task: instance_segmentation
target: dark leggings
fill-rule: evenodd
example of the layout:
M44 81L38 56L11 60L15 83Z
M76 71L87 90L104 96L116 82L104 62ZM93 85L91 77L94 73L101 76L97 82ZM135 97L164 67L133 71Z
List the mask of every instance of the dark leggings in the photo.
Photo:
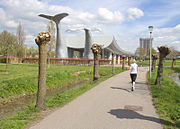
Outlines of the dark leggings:
M131 80L132 83L136 81L137 75L138 74L130 74Z

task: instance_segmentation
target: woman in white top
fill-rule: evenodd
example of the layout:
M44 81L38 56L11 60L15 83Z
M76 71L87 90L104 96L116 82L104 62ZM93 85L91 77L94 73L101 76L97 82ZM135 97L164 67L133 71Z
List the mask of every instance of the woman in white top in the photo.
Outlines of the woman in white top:
M133 59L132 64L130 66L130 74L132 85L132 91L136 90L135 89L135 83L137 76L138 68L138 64L137 66L136 61L137 60Z

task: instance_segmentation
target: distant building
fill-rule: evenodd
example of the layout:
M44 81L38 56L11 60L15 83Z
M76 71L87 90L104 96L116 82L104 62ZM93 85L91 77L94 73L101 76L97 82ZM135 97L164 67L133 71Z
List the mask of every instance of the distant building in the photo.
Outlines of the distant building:
M132 54L128 52L121 49L117 43L117 42L114 37L115 36L94 36L90 38L92 39L91 40L92 44L95 43L102 45L101 58L107 58L111 59L112 57L112 52L118 57L124 55L129 56L127 55L132 55ZM80 58L87 58L91 59L93 58L92 56L86 57L85 55L86 41L86 37L84 36L66 36L65 38L64 36L64 41L67 46L68 52L68 57L71 58L78 56L76 57ZM92 50L90 49L89 51L91 52Z
M150 49L150 38L140 38L139 42L140 40L140 48L143 48L145 51L147 56L148 52L149 48ZM153 41L153 37L151 40ZM151 46L152 47L153 44ZM154 42L151 42L152 43Z

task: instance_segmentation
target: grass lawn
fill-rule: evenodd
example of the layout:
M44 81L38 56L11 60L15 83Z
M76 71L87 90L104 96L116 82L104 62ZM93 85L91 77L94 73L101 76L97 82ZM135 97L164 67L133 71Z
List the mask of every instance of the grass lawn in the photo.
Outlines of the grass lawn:
M0 104L5 103L9 99L10 99L23 95L32 94L37 92L38 70L38 65L36 64L9 64L8 67L8 74L5 74L5 64L0 64ZM46 84L47 82L47 88L52 88L57 87L64 86L68 84L89 78L90 80L92 77L92 71L93 71L91 66L69 66L51 65L49 69L47 66L47 79ZM79 71L85 71L83 72L77 76L76 76L72 74ZM103 74L103 71L99 74ZM102 69L104 68L99 68Z
M102 77L97 81L92 81L93 70L93 66L69 66L55 65L51 65L50 68L47 68L47 88L65 86L69 84L73 84L73 82L81 80L85 80L89 79L89 81L82 84L80 84L80 87L63 93L62 94L58 94L52 98L46 98L46 108L49 109L56 107L60 107L72 100L83 93L87 91L99 83L109 78L109 77L113 76L112 71L112 67L99 67L99 73ZM5 67L5 65L0 63L0 101L4 101L7 99L16 97L23 94L32 94L37 92L37 89L38 65L22 64L10 64L9 67L9 73L6 75L4 71ZM10 117L3 118L0 122L0 129L21 129L25 127L29 123L30 123L38 118L42 112L38 110L35 108L35 104L30 105L24 109L18 112L14 115ZM119 73L123 71L120 67L115 67L115 74ZM73 74L78 72L80 71L84 71L77 75Z
M157 110L157 113L161 116L162 122L165 128L168 129L179 129L180 127L180 88L173 80L169 78L168 74L174 72L180 72L180 67L178 68L164 68L163 76L161 85L159 86L157 86L153 85L155 81L157 73L157 71L152 72L152 77L150 81L149 79L149 85L151 90L152 98L153 96L153 101ZM149 77L147 73L147 78Z
M140 66L149 66L149 60L144 60L146 61L141 62L138 60L137 59L137 64ZM171 66L172 64L172 60L165 60L164 65L165 66ZM178 65L176 66L180 66L180 60L176 60L176 65L174 66ZM158 59L156 65L158 66L159 61Z

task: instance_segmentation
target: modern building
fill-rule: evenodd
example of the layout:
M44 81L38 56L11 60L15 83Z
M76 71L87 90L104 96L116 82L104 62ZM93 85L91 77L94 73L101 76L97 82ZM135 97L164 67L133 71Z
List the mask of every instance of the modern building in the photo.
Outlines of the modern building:
M140 38L139 40L140 44L140 48L143 48L145 51L147 56L148 53L149 48L150 49L150 43L153 43L151 42L150 42L150 38ZM153 42L153 38L151 38L151 39ZM151 45L152 46L154 44Z
M113 52L115 54L115 58L117 58L123 55L130 56L128 55L132 55L132 54L128 52L121 49L118 45L114 37L115 36L94 36L90 38L92 39L91 40L92 44L95 43L102 45L101 58L106 58L110 59L112 58L112 54ZM65 37L64 40L67 46L68 50L68 57L71 58L75 57L74 55L75 51L77 53L78 51L78 58L86 58L88 57L84 55L86 54L85 51L86 51L85 48L86 42L85 44L86 38L85 36L67 36L69 37ZM94 57L90 56L89 59L93 58Z

